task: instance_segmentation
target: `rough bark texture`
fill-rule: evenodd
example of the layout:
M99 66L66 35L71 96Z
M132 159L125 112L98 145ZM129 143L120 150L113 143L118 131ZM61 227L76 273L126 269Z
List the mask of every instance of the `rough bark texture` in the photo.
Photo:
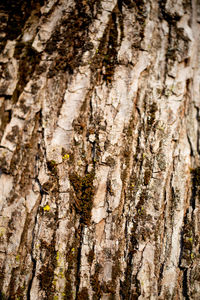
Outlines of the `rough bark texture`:
M0 50L0 108L1 112L0 135L1 142L0 153L0 299L85 299L200 299L200 251L199 247L200 221L199 203L200 199L199 123L200 81L200 0L76 0L28 0L0 0Z

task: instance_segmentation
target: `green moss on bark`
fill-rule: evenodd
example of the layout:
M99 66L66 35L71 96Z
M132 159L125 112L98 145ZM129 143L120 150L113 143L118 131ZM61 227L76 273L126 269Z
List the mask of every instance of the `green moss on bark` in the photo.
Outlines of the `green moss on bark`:
M75 173L71 173L69 177L71 185L72 185L74 190L76 194L75 205L75 207L77 211L80 215L81 216L80 221L83 224L88 225L90 224L91 214L92 204L93 206L94 188L93 184L94 176L94 172L92 172L85 175L86 176L81 176Z
M56 257L57 255L57 253L55 249L55 243L54 238L49 245L46 242L42 241L41 244L41 250L42 248L44 252L45 250L45 260L40 270L40 275L39 273L38 278L40 282L40 286L41 290L45 291L45 299L53 300L53 297L55 292L55 288L53 284L54 275L54 271L56 267L57 263Z

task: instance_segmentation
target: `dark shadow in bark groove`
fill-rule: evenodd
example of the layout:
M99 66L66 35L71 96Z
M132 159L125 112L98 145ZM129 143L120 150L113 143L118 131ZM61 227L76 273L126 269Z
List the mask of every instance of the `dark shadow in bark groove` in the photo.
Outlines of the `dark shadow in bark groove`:
M89 173L84 176L80 176L75 173L70 174L69 178L70 182L73 187L76 194L75 207L76 211L80 214L80 223L82 224L89 225L90 223L92 205L93 205L94 188L93 183L95 173L93 172Z
M190 298L188 294L189 291L188 286L188 271L190 268L192 263L192 259L193 239L194 241L193 232L193 225L191 221L189 219L191 218L187 215L189 214L189 209L188 209L184 218L184 224L182 228L181 234L180 245L180 249L179 266L178 264L179 269L183 272L182 287L182 293L186 300L189 300Z
M79 292L80 284L80 274L81 260L81 256L82 244L83 230L84 228L81 223L80 226L80 243L78 248L77 259L77 265L76 280L76 300L78 299L77 296Z
M15 40L21 33L25 23L31 14L32 10L36 10L38 15L40 15L40 7L44 5L44 0L25 0L27 1L21 0L1 0L0 7L0 11L6 14L7 14L7 18L6 27L4 31L6 34L6 36L2 38L1 36L0 41L0 52L2 51L5 45L7 40Z
M120 12L122 13L122 8L123 0L118 0L118 7Z
M192 206L193 210L195 209L196 205L196 197L200 198L200 193L199 189L200 185L200 167L198 167L196 168L191 170L192 180L192 195L190 201L190 205Z
M69 176L69 179L72 186L76 195L76 199L74 199L74 204L76 212L80 215L80 223L78 231L79 233L79 243L77 252L76 275L76 299L80 299L81 295L79 291L80 285L80 276L81 258L82 242L84 226L86 225L86 226L90 225L91 214L92 204L93 206L94 189L93 182L95 174L95 173L94 169L92 172L88 173L84 176L81 176L75 173L71 173ZM68 275L68 282L69 280L70 279Z
M33 230L32 244L31 247L31 258L33 266L32 269L32 273L31 278L28 284L27 295L27 300L30 300L31 299L30 296L31 289L34 277L35 277L36 267L36 263L37 263L35 258L33 257L34 241L34 235L35 227L37 223L37 218L39 207L38 208L35 218L35 222Z
M141 294L139 281L138 281L137 277L137 273L134 277L134 281L133 278L132 272L133 268L133 256L136 251L137 251L138 243L137 239L136 238L137 235L136 232L138 224L138 221L137 223L135 222L133 227L130 242L129 251L127 261L127 266L125 272L125 278L123 282L121 280L120 283L120 293L121 299L128 300L137 300L140 295ZM131 295L131 284L134 284L135 286L135 293Z
M8 299L3 292L0 291L0 300L7 300Z
M20 60L19 61L19 77L17 85L14 92L13 93L12 100L14 104L16 103L19 97L27 83L30 79L34 72L37 65L39 65L41 59L41 55L29 45L22 43L18 43L16 46L15 53L15 57Z
M89 2L85 1L76 1L75 9L70 14L69 18L63 18L62 22L56 28L53 34L49 40L46 45L45 50L50 55L57 51L56 58L52 63L49 69L48 76L50 78L56 75L58 71L69 72L69 74L73 74L75 69L82 64L82 57L85 52L93 49L93 44L90 40L88 34L89 25L90 25L93 19L93 15L94 5L98 8L100 1L96 1L96 4L93 0Z
M165 19L167 22L172 24L180 20L180 16L178 15L176 14L178 13L174 13L174 15L169 13L170 12L166 11L165 7L167 2L167 0L158 0L159 5L160 9L160 13L161 15L160 17Z
M163 276L163 273L165 262L161 264L159 273L158 288L158 296L160 296L161 292L162 285L161 284Z
M185 298L185 300L190 300L188 293L188 289L187 278L187 274L188 270L186 269L184 269L183 274L183 295Z
M52 239L49 244L43 241L41 243L41 248L46 251L45 260L46 258L47 262L43 262L42 266L40 270L40 274L37 276L40 282L40 287L45 293L45 298L43 299L49 299L47 300L53 299L53 295L55 291L55 289L53 285L54 273L57 263L56 259L55 240L55 231Z

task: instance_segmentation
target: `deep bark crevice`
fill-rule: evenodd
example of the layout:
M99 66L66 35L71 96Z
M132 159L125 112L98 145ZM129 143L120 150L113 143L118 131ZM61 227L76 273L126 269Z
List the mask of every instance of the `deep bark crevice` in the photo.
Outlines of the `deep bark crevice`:
M80 241L79 246L77 252L77 259L76 276L76 300L79 300L80 296L79 293L80 285L80 276L81 260L81 253L83 240L82 242L84 227L81 223L80 225L80 229L79 227L78 232L80 232ZM79 295L79 298L78 296Z
M30 295L33 281L36 273L36 266L37 262L35 258L34 257L33 250L34 252L34 246L35 236L34 236L36 224L37 224L37 218L39 210L39 206L36 214L35 217L35 222L32 233L32 239L31 252L32 268L32 272L30 280L28 284L27 293L27 300L30 300L31 299ZM42 199L41 200L42 202Z
M188 281L187 277L188 271L189 270L185 269L183 271L183 284L182 282L183 286L183 297L186 299L184 300L189 300L190 298L188 294Z
M44 0L29 0L25 1L21 0L16 1L14 0L2 0L0 6L0 11L6 15L2 18L2 22L5 27L5 29L4 29L6 33L5 37L1 37L0 42L0 52L2 51L4 47L7 40L15 40L22 32L24 26L26 22L31 14L31 12L35 10L35 14L37 12L38 16L40 16L40 9L44 4Z

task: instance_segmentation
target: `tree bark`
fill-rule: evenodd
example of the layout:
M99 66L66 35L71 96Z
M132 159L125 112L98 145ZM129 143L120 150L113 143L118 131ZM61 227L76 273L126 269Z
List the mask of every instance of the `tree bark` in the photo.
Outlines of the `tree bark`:
M0 135L0 295L0 299L85 299L200 299L200 253L199 242L200 226L199 213L200 189L199 134L200 72L200 0L78 0L31 0L27 1L1 0L0 9L1 32L0 37L0 106L1 112Z

